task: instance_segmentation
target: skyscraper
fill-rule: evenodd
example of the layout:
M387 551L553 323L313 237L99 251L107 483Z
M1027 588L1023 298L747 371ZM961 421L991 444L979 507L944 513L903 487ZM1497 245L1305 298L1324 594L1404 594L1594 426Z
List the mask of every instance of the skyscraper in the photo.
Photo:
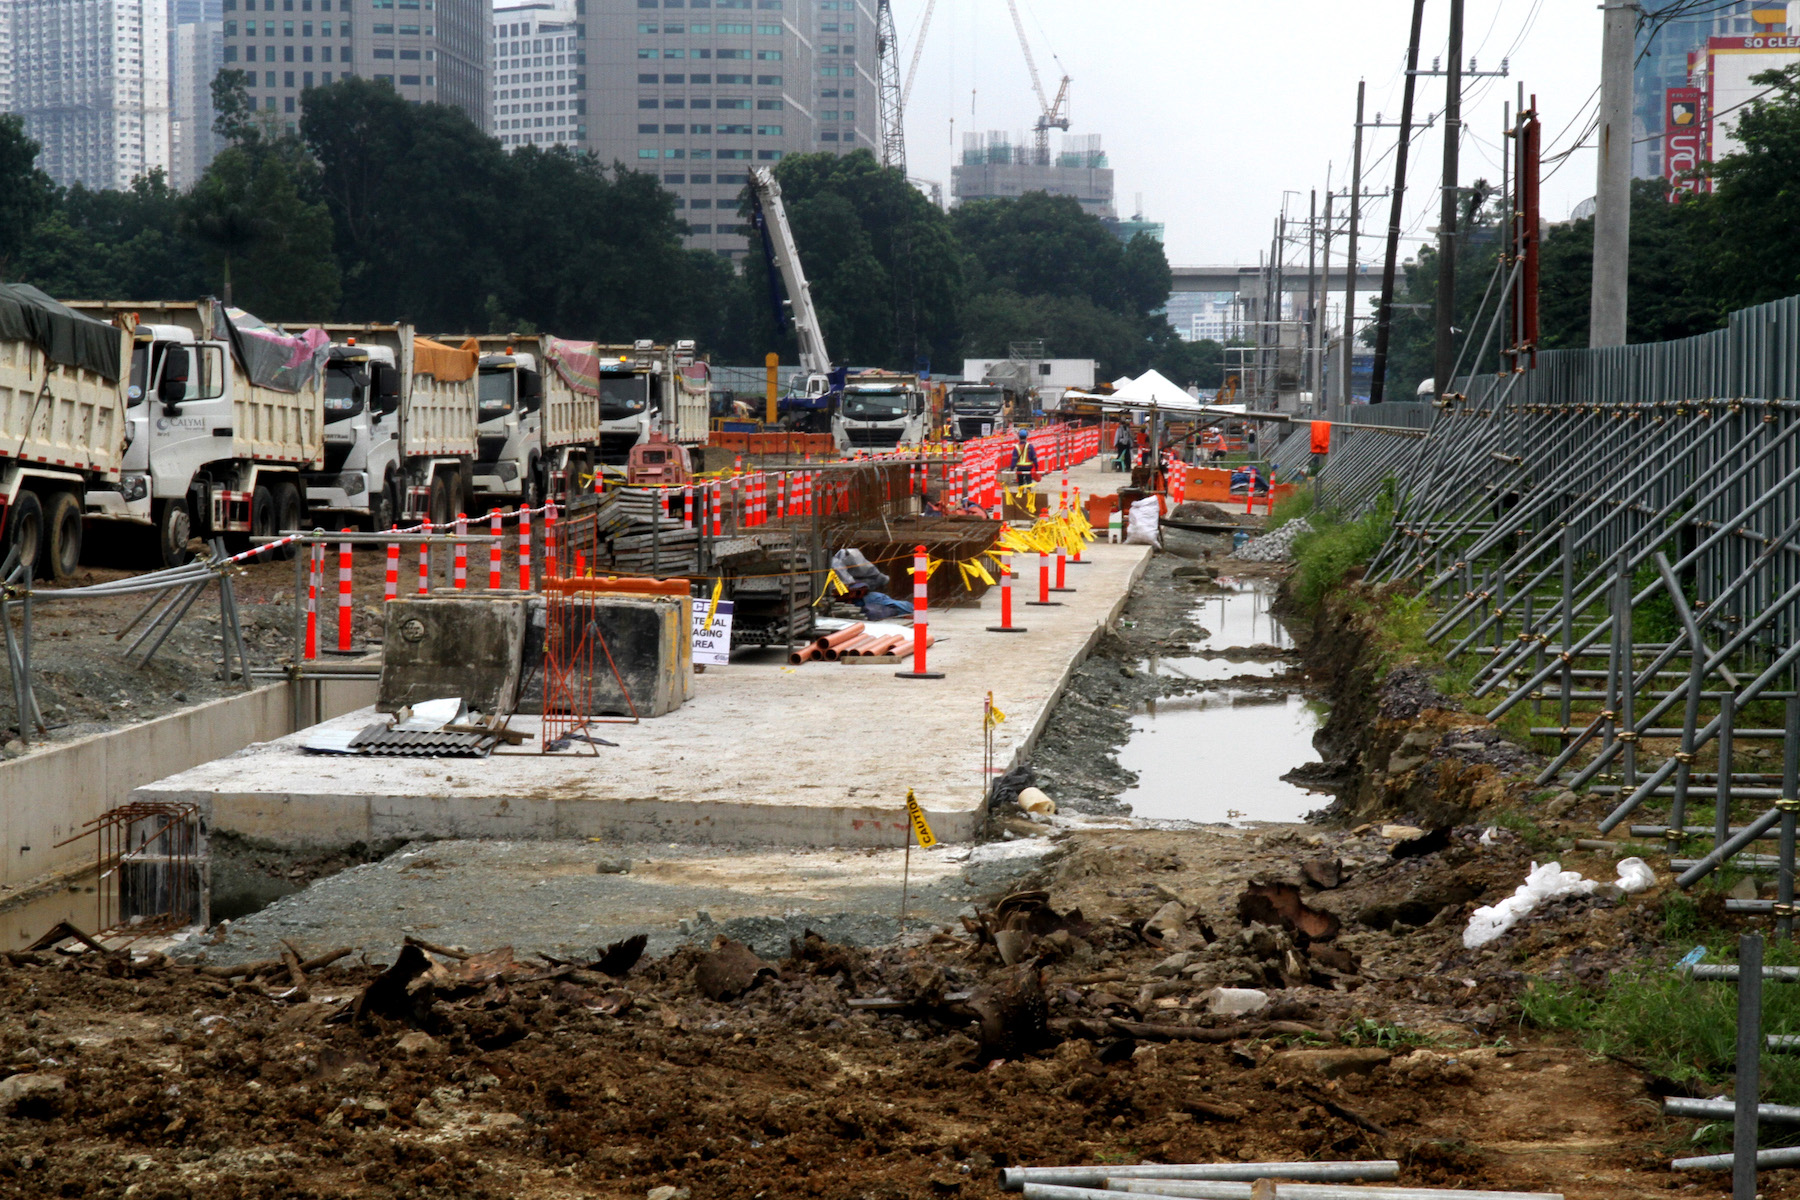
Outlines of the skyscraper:
M213 129L214 112L210 86L223 61L222 0L170 0L169 62L170 66L171 150L170 181L178 190L186 190L202 175L221 145Z
M170 153L167 0L11 0L11 111L23 116L28 134L42 146L39 164L58 184L80 183L92 189L124 188L156 168L168 170Z
M488 28L486 0L223 0L223 67L251 72L250 98L257 109L273 113L290 130L297 129L302 93L352 74L390 83L407 101L446 103L460 108L480 126L486 119L485 57Z
M750 165L775 163L786 155L811 151L846 153L862 147L878 154L878 64L873 5L852 0L582 0L576 14L585 24L586 65L585 110L587 145L601 160L659 174L692 228L688 244L736 258L747 245L736 205Z
M579 146L585 136L580 98L583 52L580 47L573 0L502 0L493 7L488 59L490 101L486 128L509 149L526 144Z

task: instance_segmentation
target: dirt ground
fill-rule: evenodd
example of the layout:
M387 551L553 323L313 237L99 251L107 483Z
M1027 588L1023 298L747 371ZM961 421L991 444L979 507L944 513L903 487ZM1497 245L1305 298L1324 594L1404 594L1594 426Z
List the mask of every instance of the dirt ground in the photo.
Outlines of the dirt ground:
M567 962L368 945L326 964L332 944L308 945L254 973L56 950L0 955L0 1194L28 1196L257 1197L971 1197L995 1195L1000 1165L1397 1157L1403 1185L1553 1191L1581 1200L1615 1200L1669 1190L1725 1195L1726 1176L1671 1174L1667 1159L1689 1151L1693 1122L1665 1121L1643 1074L1520 1026L1516 997L1534 976L1596 980L1658 949L1661 890L1548 905L1485 949L1465 950L1460 937L1472 910L1510 894L1529 870L1534 848L1479 821L1390 828L1426 801L1447 812L1518 764L1475 719L1433 708L1430 683L1404 676L1350 684L1354 654L1323 639L1302 663L1338 701L1319 772L1350 785L1357 813L1328 826L1047 828L1057 847L1034 877L977 899L978 918L874 950L795 938L785 958L760 960L738 945L690 946L624 967L625 953ZM1191 641L1189 574L1206 548L1173 542L1054 716L1033 770L1097 815L1127 782L1110 755L1124 735L1108 723L1167 682L1119 671L1149 643ZM1215 1012L1223 988L1260 990L1268 1004L1244 1015ZM1612 859L1566 850L1564 866L1610 880ZM292 567L257 568L274 605ZM1800 1197L1800 1186L1771 1175L1766 1197Z

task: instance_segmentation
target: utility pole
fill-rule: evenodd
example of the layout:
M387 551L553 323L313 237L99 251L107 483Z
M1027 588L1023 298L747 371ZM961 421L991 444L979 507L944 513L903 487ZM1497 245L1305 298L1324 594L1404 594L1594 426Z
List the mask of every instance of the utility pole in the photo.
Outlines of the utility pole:
M1315 407L1318 401L1318 374L1313 356L1313 334L1317 301L1317 275L1316 240L1318 212L1316 187L1309 195L1307 303L1303 340L1303 348L1305 356L1304 372L1307 388L1314 396Z
M1365 81L1359 80L1357 95L1347 252L1342 367L1343 403L1348 406L1352 401L1351 380L1354 344L1354 322L1358 256L1357 245L1361 195L1361 176Z
M1460 197L1458 160L1461 126L1460 111L1464 0L1449 0L1450 12L1439 243L1439 271L1435 319L1434 391L1440 400L1453 386L1449 377L1455 366L1453 327L1456 295L1457 222Z
M1639 7L1635 0L1609 0L1603 5L1604 19L1601 92L1598 134L1598 167L1592 267L1590 347L1620 346L1626 343L1629 249L1632 70L1636 17Z
M1322 289L1322 300L1314 316L1315 340L1320 347L1319 364L1319 389L1317 402L1321 415L1326 411L1324 407L1329 398L1325 392L1326 341L1324 319L1329 302L1329 270L1331 258L1331 244L1333 232L1333 204L1334 196L1330 184L1330 168L1328 164L1328 171L1322 244L1322 274L1324 285Z
M1414 104L1422 20L1425 0L1413 0L1395 173L1386 243L1381 295L1376 314L1377 326L1373 358L1370 403L1377 404L1383 402L1398 254Z

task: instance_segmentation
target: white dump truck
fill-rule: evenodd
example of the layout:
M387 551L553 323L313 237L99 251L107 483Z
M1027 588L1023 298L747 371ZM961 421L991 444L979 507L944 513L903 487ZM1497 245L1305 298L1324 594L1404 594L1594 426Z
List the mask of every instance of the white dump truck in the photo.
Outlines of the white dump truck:
M348 519L374 531L420 518L442 525L469 508L471 467L476 453L478 348L471 340L458 347L418 336L407 324L331 325L323 327L332 338L324 382L324 454L320 468L303 476L308 521L334 528Z
M557 370L547 369L546 348L554 339L544 335L485 335L475 339L480 350L478 384L479 416L476 459L473 468L473 491L485 502L521 503L534 507L540 504L558 475L573 488L593 472L600 428L600 407L596 395L578 393Z
M1006 431L1010 426L1013 411L1012 394L1000 383L956 383L950 390L945 402L945 423L951 439L960 442Z
M323 457L324 377L330 338L316 327L291 336L210 298L194 302L70 302L71 309L118 324L131 337L125 455L116 488L88 492L88 513L141 526L164 565L186 561L190 536L225 535L229 544L246 548L250 538L302 526L302 473L318 469Z
M576 392L597 396L601 420L597 461L616 465L626 463L633 447L649 442L656 433L671 442L690 446L704 444L709 432L710 373L706 363L696 361L693 340L682 340L666 346L642 339L626 347L554 340L549 350L552 366Z
M842 453L864 450L887 450L903 445L917 445L925 442L929 424L926 396L916 375L866 371L850 375L847 379L840 404L832 419L832 428L837 449Z
M127 401L125 378L131 355L130 335L123 329L73 312L33 287L0 284L0 563L15 549L37 577L64 578L76 571L81 555L84 511L94 490L118 488L123 463Z

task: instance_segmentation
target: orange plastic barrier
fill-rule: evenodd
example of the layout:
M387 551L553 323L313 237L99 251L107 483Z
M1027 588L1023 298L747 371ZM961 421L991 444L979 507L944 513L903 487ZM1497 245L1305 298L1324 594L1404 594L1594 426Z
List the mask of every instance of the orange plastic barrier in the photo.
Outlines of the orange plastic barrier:
M1185 496L1185 501L1201 501L1219 504L1242 503L1246 497L1243 492L1232 493L1230 486L1231 471L1221 469L1190 467L1188 472ZM1291 483L1277 483L1269 490L1272 500L1279 501L1297 490L1299 485ZM1257 500L1260 504L1264 496L1258 492Z
M691 582L685 578L659 579L648 577L607 575L598 577L559 578L554 577L544 580L546 590L566 594L587 593L657 595L685 599L691 596Z

